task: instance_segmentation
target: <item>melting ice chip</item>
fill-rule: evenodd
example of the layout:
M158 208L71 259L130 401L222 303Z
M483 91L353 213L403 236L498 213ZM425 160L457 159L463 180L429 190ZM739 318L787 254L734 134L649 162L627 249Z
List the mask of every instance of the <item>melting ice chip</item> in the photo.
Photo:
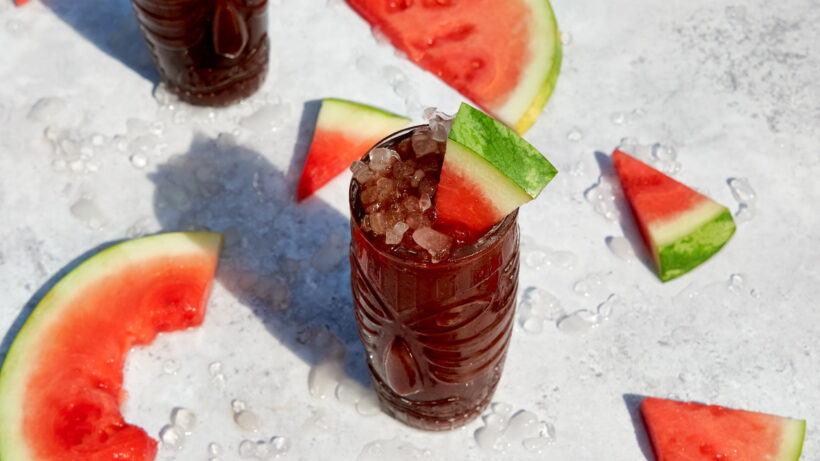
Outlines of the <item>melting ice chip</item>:
M186 435L190 435L192 433L197 421L196 413L184 408L178 407L171 412L171 420L172 424L182 430Z
M418 448L408 443L393 439L395 440L379 440L373 441L365 445L359 455L356 461L414 461L424 459L432 459L433 454L431 450Z

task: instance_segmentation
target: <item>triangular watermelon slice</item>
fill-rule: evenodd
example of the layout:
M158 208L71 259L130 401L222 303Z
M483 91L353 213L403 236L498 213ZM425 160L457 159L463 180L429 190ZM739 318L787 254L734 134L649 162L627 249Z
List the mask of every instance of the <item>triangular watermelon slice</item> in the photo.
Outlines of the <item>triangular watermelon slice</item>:
M761 413L730 409L720 406L670 400L648 397L641 402L640 409L652 446L657 461L797 461L801 454L806 425L805 421Z
M485 229L501 221L510 213L525 203L534 199L558 172L545 157L508 127L477 109L463 103L455 118L447 140L444 160L435 199L437 220L461 223L473 231Z
M562 54L559 32L551 5L546 0L346 0L378 32L388 37L394 46L406 54L413 62L437 76L491 114L521 134L531 126L543 109L555 86L561 64Z
M21 6L28 2L28 0L16 0L16 4L17 6Z
M119 407L125 395L123 388L123 364L130 347L151 343L158 333L197 326L202 323L222 240L221 234L202 232L164 234L128 241L109 248L88 259L65 276L42 298L15 339L0 372L0 459L27 461L65 460L107 461L112 460L148 461L154 459L158 444L140 428L124 422Z
M359 159L374 145L386 136L407 126L411 120L367 105L339 99L329 98L322 101L311 146L298 186L297 199L301 200L312 194L350 166L352 162Z
M654 258L659 276L664 282L684 274L710 258L731 238L736 228L730 210L707 197L623 152L617 150L611 155L625 195L636 218L645 241Z

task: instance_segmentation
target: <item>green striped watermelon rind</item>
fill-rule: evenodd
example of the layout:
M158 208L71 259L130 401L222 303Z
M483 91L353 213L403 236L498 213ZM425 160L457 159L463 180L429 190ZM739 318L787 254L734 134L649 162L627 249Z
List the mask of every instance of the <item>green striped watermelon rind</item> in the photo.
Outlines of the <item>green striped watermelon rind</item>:
M39 302L17 335L0 369L0 460L7 461L32 459L22 436L20 423L23 418L25 380L29 375L29 366L36 362L29 359L38 352L37 343L44 340L41 333L60 319L61 307L69 305L71 300L82 293L82 288L91 285L105 276L110 270L125 261L131 263L159 256L184 255L199 252L218 254L222 244L222 234L210 232L182 232L155 235L128 241L111 246L80 264L56 283Z
M779 458L773 461L799 461L802 451L805 438L806 426L806 420L788 419L784 431L784 435L779 453Z
M460 222L475 230L480 230L491 226L525 203L536 198L557 173L555 167L538 151L507 126L466 103L462 103L454 120L448 138L438 191L436 197L436 208L440 219Z
M731 212L727 209L715 203L718 209L718 213L689 232L671 242L655 242L656 246L653 250L659 270L659 277L664 282L671 280L688 272L704 262L716 253L725 245L735 232L736 228Z
M479 156L509 179L532 199L536 198L557 173L556 168L536 149L507 126L490 116L466 103L462 103L454 120L447 140L455 142Z

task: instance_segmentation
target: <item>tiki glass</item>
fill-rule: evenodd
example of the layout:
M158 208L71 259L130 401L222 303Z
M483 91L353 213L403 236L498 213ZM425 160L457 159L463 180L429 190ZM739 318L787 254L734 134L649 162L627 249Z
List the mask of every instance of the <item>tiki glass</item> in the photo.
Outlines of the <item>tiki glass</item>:
M456 249L445 259L436 262L415 257L412 252L392 247L364 228L363 221L366 213L359 196L363 188L354 177L350 186L351 222L351 282L359 332L366 351L372 380L384 411L408 425L427 430L447 430L463 425L480 415L490 401L500 377L512 329L519 265L519 236L516 211L472 243ZM391 147L409 137L418 126L393 134L375 147Z
M268 64L269 42L267 34L267 0L132 0L132 4L145 39L163 81L170 91L178 95L182 100L197 105L220 106L231 104L254 93L264 81Z

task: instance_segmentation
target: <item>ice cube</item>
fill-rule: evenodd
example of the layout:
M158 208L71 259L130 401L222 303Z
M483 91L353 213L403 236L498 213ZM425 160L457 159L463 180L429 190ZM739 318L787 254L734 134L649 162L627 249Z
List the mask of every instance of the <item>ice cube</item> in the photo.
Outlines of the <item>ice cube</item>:
M432 153L438 153L438 142L433 138L433 134L429 128L422 128L415 131L411 137L411 142L416 158L420 158Z
M427 210L428 209L432 206L432 200L430 194L426 193L427 192L422 192L419 198L418 202L419 208L422 212Z
M368 205L374 203L379 198L378 189L375 184L371 184L364 188L360 194L360 199L363 205Z
M421 210L420 209L419 202L419 198L411 196L407 196L402 199L401 204L404 209L409 213Z
M386 232L386 236L385 243L389 245L393 245L398 244L402 241L403 236L409 228L408 224L404 222L398 222L391 228Z
M436 262L445 256L452 246L452 238L429 227L425 227L414 230L412 237L414 241L420 246L429 252L432 258L433 262Z
M378 179L376 183L378 194L378 198L381 203L389 202L397 198L398 187L396 181L385 177L383 177Z
M384 148L375 148L370 151L369 156L370 161L369 164L370 169L375 172L381 174L387 172L395 161L400 159L398 153L390 149Z
M384 212L377 212L370 215L370 226L374 233L378 235L382 235L386 233L387 229L386 221L386 217Z
M420 169L416 169L411 179L411 183L412 187L418 187L421 180L424 178L425 174L424 170Z
M375 179L376 175L372 172L367 164L363 162L357 160L351 164L350 169L352 171L354 179L361 184L367 183Z

